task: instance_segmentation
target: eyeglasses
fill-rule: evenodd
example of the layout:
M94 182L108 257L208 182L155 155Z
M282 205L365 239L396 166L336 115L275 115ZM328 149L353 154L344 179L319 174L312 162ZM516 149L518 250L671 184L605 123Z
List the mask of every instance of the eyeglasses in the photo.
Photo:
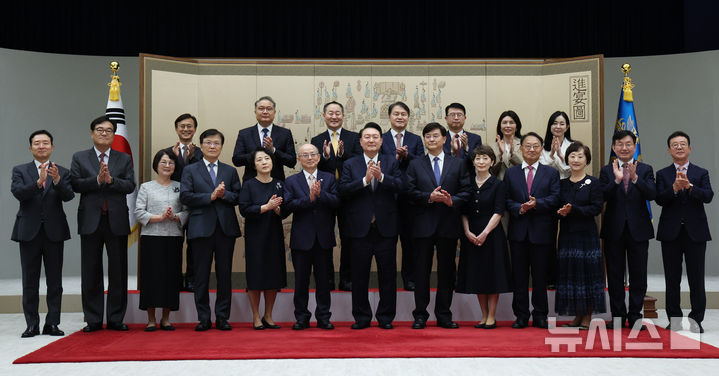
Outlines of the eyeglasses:
M541 149L541 145L537 144L526 144L521 146L527 150L537 150Z
M448 112L447 117L454 118L461 118L465 116L465 114L457 112L452 112L454 113L449 113Z
M182 129L194 129L195 127L194 125L188 124L179 124L177 127L177 128Z
M207 147L214 147L216 148L221 146L221 143L217 142L210 142L206 141L201 144L205 145Z
M687 147L688 145L687 143L683 142L679 143L672 143L671 146L672 149L682 149Z
M274 108L270 106L271 107L258 107L256 108L258 112L262 113L263 112L273 112L274 110Z
M170 160L171 161L160 161L159 164L166 166L174 166L175 164L175 162L174 162Z
M95 128L94 131L97 134L113 134L114 132L114 130L110 128L104 129L106 128Z
M306 153L300 154L300 157L304 159L314 158L318 156L320 154L312 152L314 153Z

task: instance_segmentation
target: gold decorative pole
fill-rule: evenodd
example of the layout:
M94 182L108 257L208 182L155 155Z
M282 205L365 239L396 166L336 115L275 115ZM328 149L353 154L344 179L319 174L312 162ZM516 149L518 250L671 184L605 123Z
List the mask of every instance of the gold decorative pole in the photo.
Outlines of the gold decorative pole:
M624 74L623 85L622 84L623 94L623 100L627 102L633 102L633 98L632 89L635 85L631 83L631 78L628 77L628 75L631 70L631 65L625 62L621 67L621 69Z
M120 65L118 61L112 61L109 65L112 72L111 81L108 85L110 88L109 99L112 101L120 101L120 88L121 84L119 78L116 73L119 69Z

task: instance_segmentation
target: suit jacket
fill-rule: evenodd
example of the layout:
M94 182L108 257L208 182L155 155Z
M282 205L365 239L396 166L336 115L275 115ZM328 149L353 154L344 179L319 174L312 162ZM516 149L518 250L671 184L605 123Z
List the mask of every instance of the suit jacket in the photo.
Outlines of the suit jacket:
M673 184L676 174L676 170L674 164L660 170L656 173L656 182L657 192L656 201L662 208L657 233L657 241L672 241L678 238L682 222L691 240L695 242L703 242L711 240L704 204L710 203L713 197L713 191L711 187L708 171L696 165L690 163L686 171L687 177L693 185L692 191L682 190L675 195L673 189Z
M241 189L241 183L236 169L230 165L217 161L216 185L213 183L205 164L201 161L187 166L183 172L180 190L180 201L188 207L190 213L188 221L187 238L192 239L212 236L216 230L216 225L219 221L223 233L230 237L240 237L241 233L236 213L235 207L238 203ZM224 180L225 183L225 192L223 197L211 201L211 195L217 185Z
M297 163L294 143L291 131L274 124L269 135L272 139L275 150L273 154L275 159L271 173L272 177L285 181L284 165L292 169ZM255 170L251 168L246 167L255 161L249 161L250 154L258 147L263 146L260 140L260 135L256 124L239 131L233 154L232 161L234 165L238 167L245 166L242 181L245 181L256 176Z
M344 220L342 224L346 236L357 238L367 236L374 215L379 233L384 237L392 237L398 235L398 220L397 193L401 192L403 188L401 174L396 159L378 153L378 159L382 171L384 175L383 182L377 182L373 192L371 185L364 186L363 182L367 169L363 154L353 157L345 162L343 168L338 188L339 193L343 201Z
M130 234L129 217L129 212L126 195L133 192L136 186L131 157L127 154L111 149L107 162L109 172L113 179L113 184L98 184L97 177L101 166L94 148L75 153L72 158L71 171L71 181L74 192L82 194L78 208L78 234L87 235L94 233L98 228L102 213L103 202L107 201L107 215L111 232L116 236Z
M558 172L554 168L539 164L536 171L532 185L531 192L527 192L527 184L522 165L514 166L506 170L504 177L506 192L507 211L510 215L508 234L508 239L512 241L523 241L528 238L531 243L538 244L551 244L557 240L553 236L553 225L556 211L559 207L560 197L560 181ZM530 195L536 198L536 207L520 215L521 205L529 200Z
M460 154L463 159L468 159L474 149L478 146L482 144L481 136L473 133L471 133L465 130L464 132L467 134L468 140L468 150L466 151L462 148L460 148ZM451 138L449 132L447 134L447 138L443 147L444 153L449 155L451 152Z
M559 208L568 203L572 205L570 213L565 217L559 216L561 223L561 231L566 232L581 232L590 233L596 236L597 226L594 218L602 212L604 200L603 190L598 178L588 175L577 185L568 179L570 178L562 179L560 183L560 199Z
M178 160L175 166L175 170L171 176L171 180L179 182L181 181L182 173L185 167L186 166L182 157L178 155ZM203 160L203 154L200 147L196 147L191 158L188 159L188 165ZM163 150L167 153L174 153L173 150L174 145Z
M311 144L315 146L319 150L320 156L320 160L318 164L318 169L322 171L341 174L343 169L343 165L345 161L355 156L364 154L359 142L359 134L355 132L343 128L339 138L344 144L343 156L337 157L333 148L331 149L329 158L325 158L323 154L323 146L325 141L331 144L330 136L327 129L311 139Z
M601 237L610 240L617 240L621 237L626 223L629 227L632 238L636 241L645 241L654 237L654 231L646 201L654 200L656 195L656 188L652 166L639 162L636 171L638 178L636 184L629 182L628 192L625 192L623 183L616 184L612 164L605 165L600 172L600 182L604 189L604 196L606 203L606 207L602 223Z
M402 143L408 147L408 156L398 161L400 170L404 173L406 173L410 163L413 159L425 156L423 143L421 137L408 131L405 131ZM383 135L383 140L380 152L395 158L396 160L396 140L392 135L390 130Z
M337 183L333 174L317 170L317 177L321 182L321 193L314 201L310 201L309 194L310 194L308 182L303 171L287 178L285 185L283 203L288 213L293 213L292 225L290 237L290 249L295 250L311 250L316 240L322 249L332 249L336 244L334 226L335 209L339 206L339 198L337 194Z
M11 192L18 200L20 204L13 229L11 239L19 242L33 240L37 235L42 225L44 225L45 234L50 241L58 242L70 239L70 233L62 202L71 200L75 197L72 189L70 172L64 167L57 165L60 177L60 181L57 185L53 184L52 176L47 176L45 187L38 187L37 182L39 175L39 171L33 160L29 163L15 166L12 172L12 179Z
M441 187L451 195L453 206L449 207L442 203L436 202L430 203L429 198L432 191L437 188L433 167L428 157L416 158L410 162L407 172L407 191L412 205L411 210L414 223L412 237L421 238L436 236L447 238L459 238L463 232L461 222L461 211L462 207L470 197L470 179L466 167L465 160L456 158L445 152L440 182Z

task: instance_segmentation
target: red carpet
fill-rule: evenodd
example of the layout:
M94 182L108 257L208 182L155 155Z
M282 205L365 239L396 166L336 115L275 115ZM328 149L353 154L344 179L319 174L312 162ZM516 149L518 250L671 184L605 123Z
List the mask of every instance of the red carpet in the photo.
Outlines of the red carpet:
M207 332L193 332L194 324L179 324L174 332L159 331L147 333L142 330L145 325L132 325L130 332L101 331L88 334L77 332L18 359L15 363L182 360L344 358L485 357L647 357L670 358L719 358L719 349L670 332L657 327L657 338L652 338L651 331L641 331L637 338L629 339L630 332L625 328L621 333L621 339L615 343L614 331L606 331L608 338L604 350L598 330L594 340L594 350L586 349L588 331L582 331L578 334L553 334L546 330L531 328L520 330L510 328L510 322L500 322L500 327L493 330L474 329L472 323L460 323L460 329L450 330L429 326L423 330L411 330L411 323L397 322L394 330L384 330L374 327L362 330L350 330L350 323L335 323L337 329L329 331L313 328L302 331L291 331L291 324L284 323L282 329L257 331L251 329L250 324L234 324L234 331L224 332L213 329ZM562 345L560 351L554 352L546 341L581 341L574 352L567 352L567 345ZM676 349L677 345L694 349ZM630 349L639 346L642 350Z

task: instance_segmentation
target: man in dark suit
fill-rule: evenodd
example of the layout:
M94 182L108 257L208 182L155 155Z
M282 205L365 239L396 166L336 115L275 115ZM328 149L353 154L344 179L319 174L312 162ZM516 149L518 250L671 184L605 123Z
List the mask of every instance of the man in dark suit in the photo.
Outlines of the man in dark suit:
M342 171L344 162L348 159L363 153L359 142L359 135L355 132L343 128L344 110L342 104L333 101L325 104L323 108L323 118L327 126L327 130L312 138L311 142L321 153L318 165L319 170L332 173L338 181ZM351 257L348 245L343 232L344 224L343 211L338 207L337 214L337 219L340 232L340 263L339 272L340 278L339 289L343 291L351 291ZM328 263L331 289L334 289L334 260L330 252Z
M681 330L681 319L683 315L680 305L680 289L683 258L686 263L687 276L690 288L691 311L688 316L691 320L690 331L703 334L702 323L706 307L705 282L705 262L706 242L711 240L704 204L710 203L713 197L708 171L689 162L691 150L689 135L681 131L675 131L667 139L668 151L672 158L673 164L658 171L656 175L657 196L656 201L662 208L657 234L657 240L661 241L666 287L666 309L670 324L668 329Z
M405 181L407 169L411 160L425 156L421 137L406 130L409 121L410 111L408 106L402 102L396 102L388 106L388 113L391 129L383 135L381 153L393 157L398 161L400 170ZM401 274L405 290L414 291L415 287L415 279L414 275L415 259L414 246L412 242L412 233L413 223L409 199L405 191L398 194L399 218L399 234L402 251L402 257Z
M402 190L403 184L396 159L379 153L382 141L381 128L376 123L370 122L360 131L360 143L364 153L347 160L344 165L338 189L344 203L342 208L345 212L345 236L350 238L350 250L352 258L352 311L355 321L351 329L363 329L369 327L372 319L372 313L368 297L369 274L373 255L377 264L380 300L375 315L381 329L391 329L396 312L396 245L398 229L396 194Z
M217 293L215 305L216 328L220 330L232 330L229 322L232 292L231 285L231 272L235 241L241 234L235 208L238 202L241 186L236 168L218 161L224 142L224 135L216 129L208 129L201 134L200 138L203 160L185 167L182 177L180 192L180 201L190 209L188 225L188 241L194 250L194 262L195 288L194 295L199 324L195 327L195 331L205 331L211 328L211 313L209 305L209 278L214 255L217 286Z
M22 304L27 326L21 337L26 338L40 334L38 309L41 263L44 262L47 285L47 301L48 311L42 333L61 337L65 333L59 329L62 293L63 242L71 237L62 203L69 201L74 197L69 170L49 161L54 148L52 135L47 130L37 130L29 136L30 148L34 161L13 167L11 192L18 200L20 204L11 238L19 243L21 260L23 288Z
M165 149L165 153L173 153L177 158L175 169L171 177L172 180L179 182L181 181L182 172L185 166L202 160L203 156L201 150L192 141L197 129L197 119L189 113L179 115L175 121L174 126L179 139L176 144ZM186 248L186 262L184 284L185 291L194 291L194 282L192 249L188 244Z
M532 286L532 326L547 329L548 304L546 286L548 252L556 239L552 236L554 214L559 207L560 181L558 172L553 168L542 165L538 162L543 142L540 136L532 131L523 136L520 143L523 159L522 165L513 166L506 171L504 178L506 193L507 210L510 214L508 236L511 251L512 271L514 288L512 305L516 320L511 327L519 329L527 327L530 315L529 306L529 275L531 266Z
M653 171L651 165L635 161L636 137L631 131L622 130L615 132L612 138L612 148L617 157L613 162L603 167L600 172L600 182L604 188L604 195L606 203L600 236L604 239L604 251L606 262L607 281L612 317L620 320L620 327L624 326L627 319L630 328L642 330L646 328L641 323L643 303L647 287L648 240L655 237L647 202L654 199L656 195L656 189ZM625 305L624 275L627 264L629 269L629 307ZM614 328L614 320L606 326Z
M81 236L81 281L83 313L88 325L82 331L90 332L102 329L104 300L103 263L103 246L107 249L108 261L107 329L125 331L129 329L123 322L127 304L127 236L130 232L128 208L126 195L133 192L136 186L131 157L126 153L110 150L117 124L107 116L102 116L90 122L90 134L94 144L93 148L75 153L72 158L71 171L73 190L81 195L78 211L78 231Z
M335 245L334 222L335 211L339 204L337 193L337 184L333 174L318 170L317 166L320 156L317 148L310 144L299 147L298 158L303 171L288 178L285 183L284 200L286 209L293 214L292 227L290 237L290 247L292 251L292 260L295 271L294 311L296 322L291 329L300 330L308 328L311 314L307 308L309 296L309 279L313 268L316 288L315 296L316 302L315 317L317 321L317 327L323 329L335 328L329 320L331 316L330 308L331 302L328 260Z
M445 107L445 119L449 129L449 133L443 148L445 153L468 161L472 150L482 144L481 136L468 132L463 129L466 119L466 111L464 106L459 103L452 103ZM474 174L474 169L470 169L470 174Z
M295 148L291 130L273 124L276 112L276 104L270 96L263 96L255 102L255 113L258 123L254 125L239 131L232 158L233 164L238 167L247 166L255 161L249 161L250 154L258 147L263 147L273 153L276 162L272 168L271 177L285 181L284 165L292 169L296 164ZM253 168L245 168L242 178L243 182L257 174Z
M425 157L415 159L410 162L407 172L408 194L412 202L413 230L413 241L416 259L415 270L416 287L414 293L415 304L413 329L424 329L429 316L427 311L430 295L429 283L435 246L437 250L437 277L438 281L434 313L437 319L437 326L450 329L458 328L458 324L452 321L451 307L456 276L456 265L455 260L458 240L462 232L460 217L460 210L469 198L470 183L465 161L445 153L442 148L445 142L447 133L446 129L437 123L428 123L423 130L423 137L428 153Z

